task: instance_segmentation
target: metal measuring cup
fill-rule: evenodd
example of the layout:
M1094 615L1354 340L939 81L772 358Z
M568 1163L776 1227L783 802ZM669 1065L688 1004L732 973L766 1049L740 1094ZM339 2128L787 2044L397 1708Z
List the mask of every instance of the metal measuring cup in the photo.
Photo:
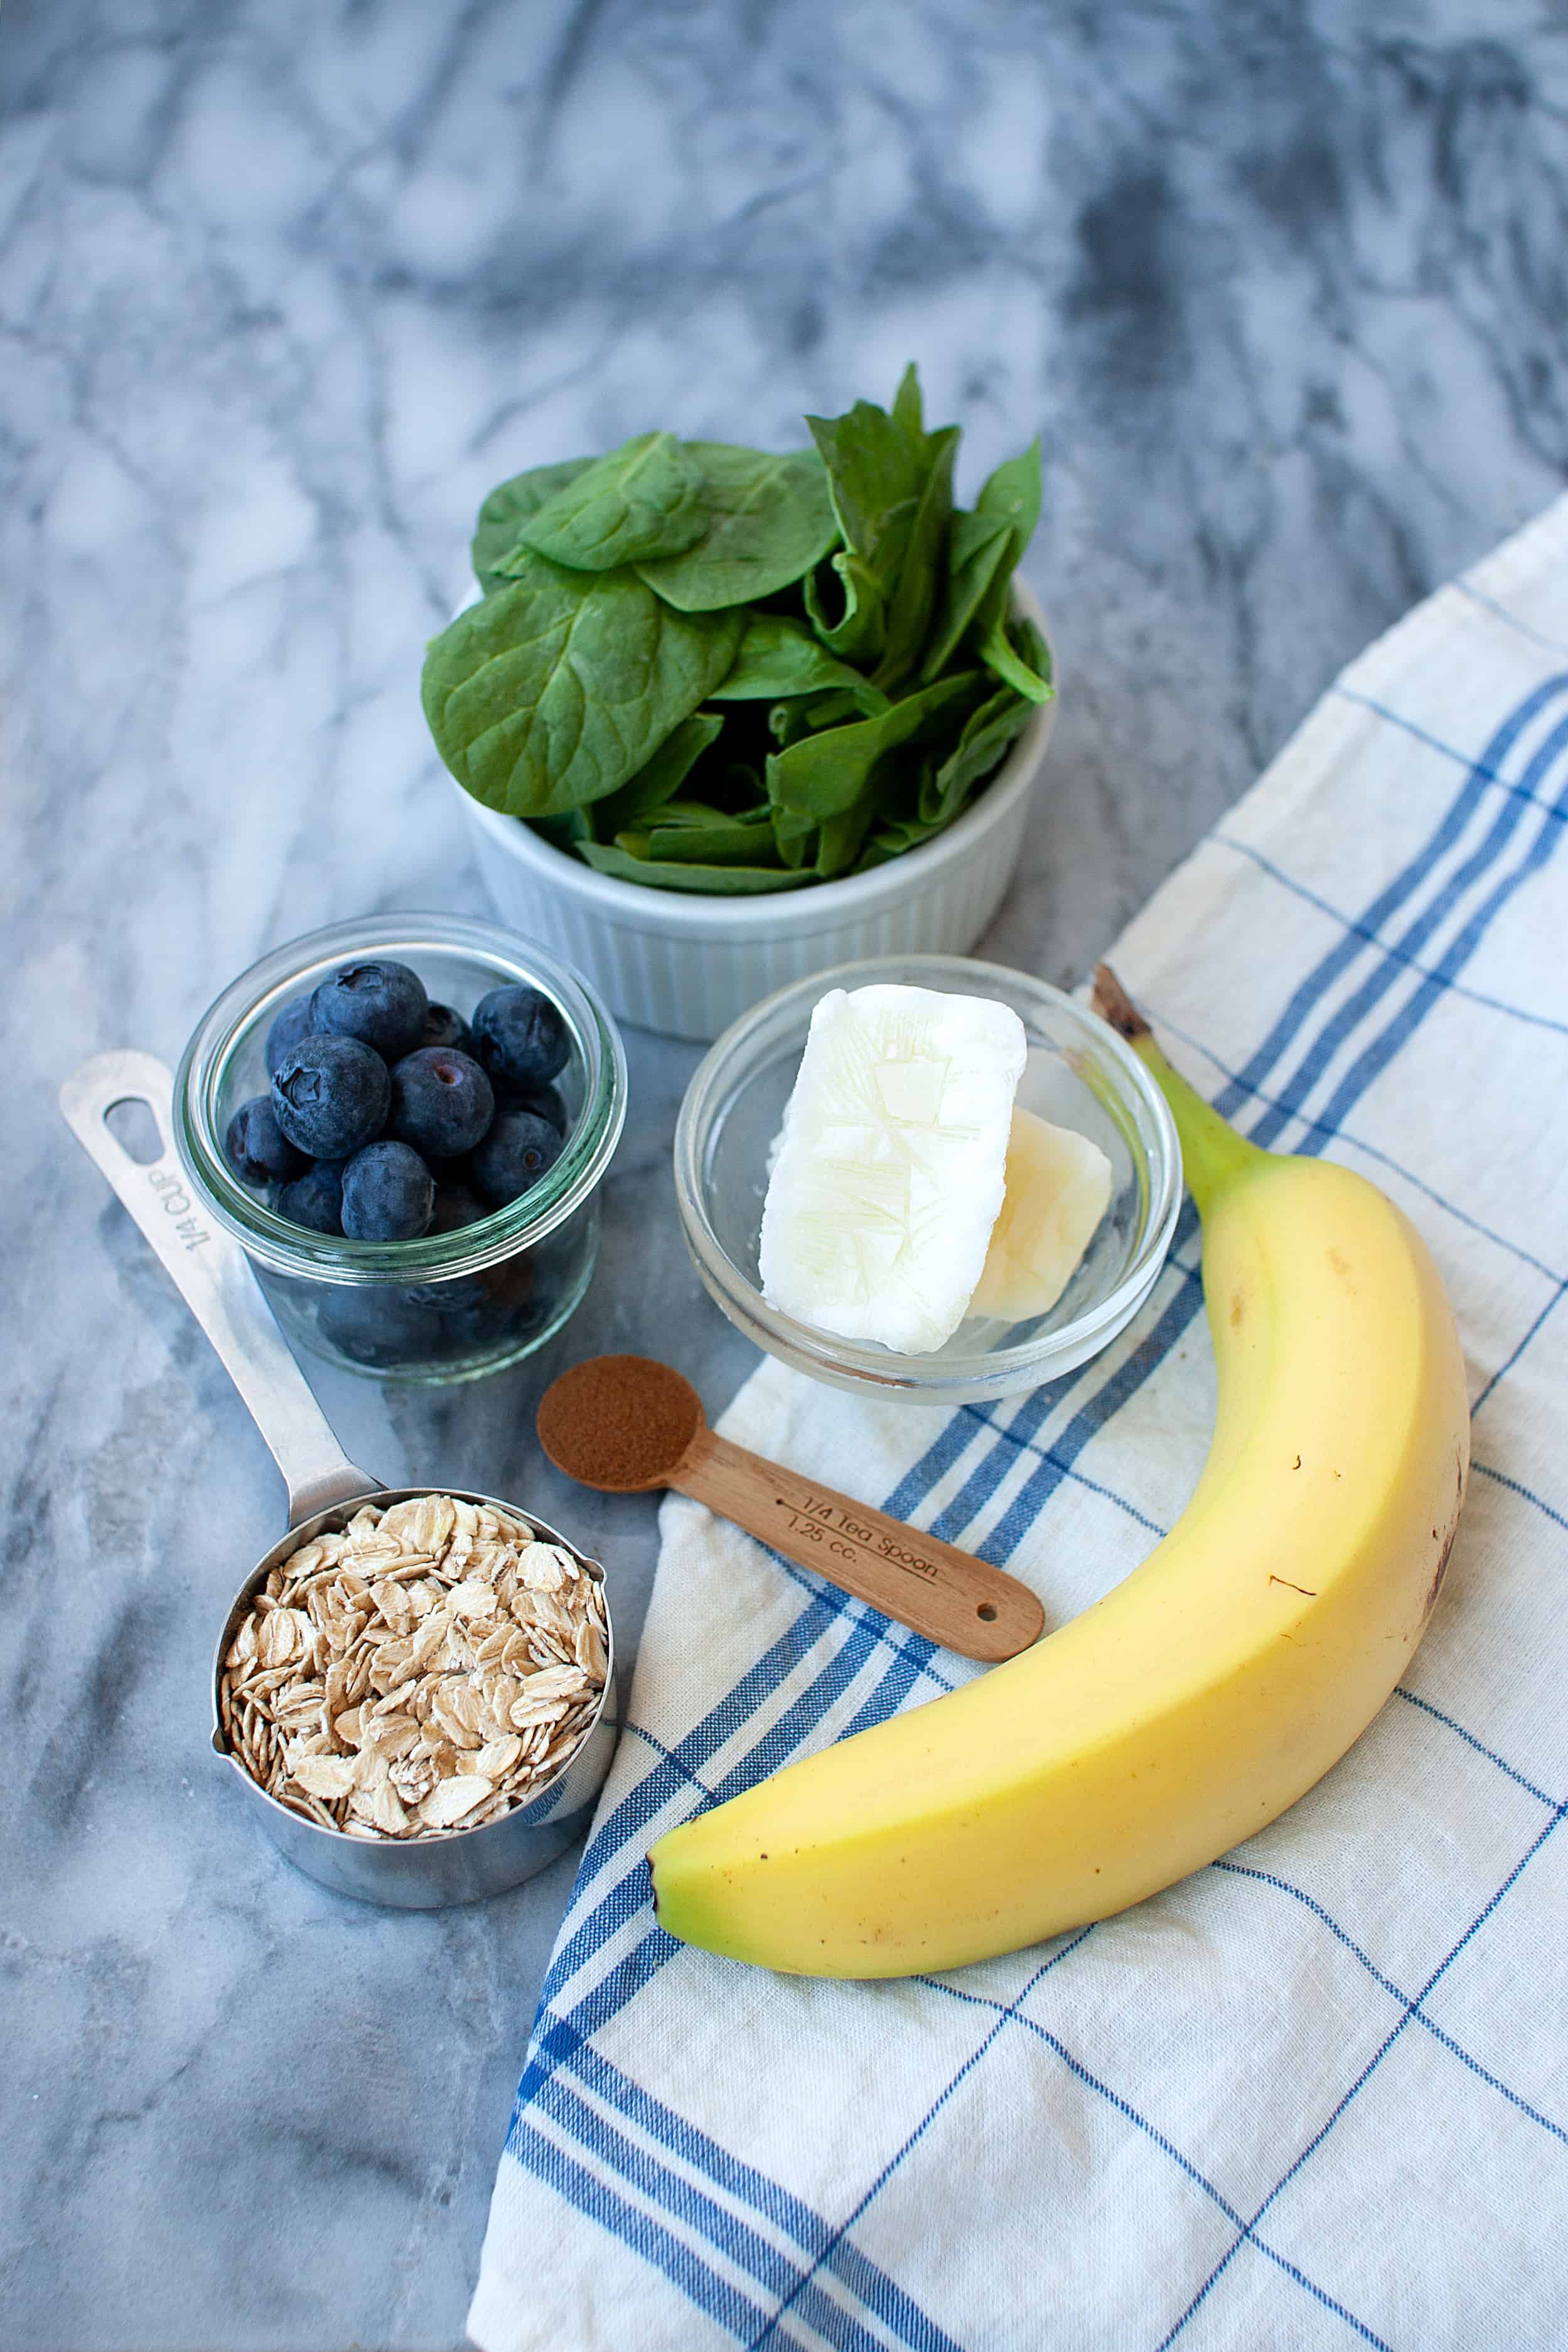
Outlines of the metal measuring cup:
M283 1475L288 1493L288 1531L247 1575L225 1622L214 1658L212 1747L229 1761L260 1825L289 1861L321 1885L355 1899L404 1908L430 1909L477 1899L516 1885L543 1869L581 1832L609 1768L617 1732L613 1623L605 1602L606 1677L595 1714L583 1740L554 1778L509 1812L488 1823L403 1840L364 1839L322 1826L279 1803L254 1780L233 1750L222 1726L218 1695L225 1657L258 1591L300 1546L323 1533L341 1530L367 1502L383 1508L434 1490L513 1514L565 1550L603 1588L603 1569L529 1508L493 1496L449 1487L388 1489L347 1459L284 1340L241 1246L202 1214L176 1155L172 1127L173 1076L167 1066L151 1055L129 1050L102 1054L83 1064L59 1090L62 1114L158 1255L229 1373ZM129 1102L145 1105L156 1125L160 1149L155 1160L143 1164L125 1150L106 1124L109 1112Z

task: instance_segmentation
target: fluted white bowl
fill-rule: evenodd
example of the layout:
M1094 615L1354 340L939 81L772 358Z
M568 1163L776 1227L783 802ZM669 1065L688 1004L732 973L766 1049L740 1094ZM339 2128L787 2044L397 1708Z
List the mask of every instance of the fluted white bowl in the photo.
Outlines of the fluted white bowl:
M495 909L507 925L575 965L624 1022L682 1038L710 1042L756 1002L799 979L870 956L968 952L990 923L1016 867L1032 792L1047 749L1058 705L1055 698L1037 709L999 768L966 813L932 840L865 873L770 896L726 898L658 889L601 875L514 817L490 810L451 781L468 824L476 859ZM1015 606L1047 635L1044 614L1026 585L1015 583Z

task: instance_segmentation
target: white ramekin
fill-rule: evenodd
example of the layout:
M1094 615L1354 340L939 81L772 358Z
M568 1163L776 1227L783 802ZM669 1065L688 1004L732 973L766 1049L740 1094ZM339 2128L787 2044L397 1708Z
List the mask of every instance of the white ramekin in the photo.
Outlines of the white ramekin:
M513 929L577 967L623 1022L688 1039L710 1041L763 996L837 964L886 954L966 953L992 921L1018 861L1032 789L1044 761L1057 708L1055 698L1036 711L994 776L968 812L933 840L864 874L773 896L729 899L650 888L598 874L574 856L553 847L524 823L485 807L452 781L486 887L500 918ZM1015 583L1016 606L1046 634L1045 616L1026 585Z

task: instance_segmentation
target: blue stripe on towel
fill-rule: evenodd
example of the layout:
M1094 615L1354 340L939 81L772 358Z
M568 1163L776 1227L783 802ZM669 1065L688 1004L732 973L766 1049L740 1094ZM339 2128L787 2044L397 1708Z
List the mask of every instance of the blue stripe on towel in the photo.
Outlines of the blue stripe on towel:
M741 2341L767 2314L699 2257L686 2242L645 2210L628 2201L595 2171L524 2118L515 2123L507 2145L515 2161L663 2273L700 2310ZM784 2340L793 2352L810 2352L800 2336L791 2333Z
M1268 1036L1239 1075L1242 1087L1261 1083L1301 1030L1305 1021L1336 981L1377 938L1384 926L1408 901L1461 836L1490 783L1497 782L1496 769L1527 726L1568 688L1568 673L1546 680L1503 721L1469 769L1468 778L1424 846L1361 912L1352 929L1320 961L1295 991ZM1217 1098L1216 1107L1229 1118L1240 1105L1226 1093Z
M1252 845L1221 831L1210 835L1210 842L1240 856L1288 892L1324 914L1342 930L1360 938L1421 973L1430 971L1399 947L1367 931L1358 920L1345 916L1325 898L1295 877ZM1447 984L1463 999L1521 1022L1568 1035L1568 1024L1450 981Z
M1323 1118L1331 1130L1389 1062L1478 947L1488 928L1521 882L1542 865L1559 841L1563 802L1546 811L1531 850L1458 933L1436 967L1413 992L1403 1013L1392 1023L1343 1078ZM1382 963L1328 1024L1315 1046L1280 1092L1279 1111L1268 1113L1253 1131L1256 1141L1270 1144L1289 1116L1298 1112L1340 1048L1375 1003L1402 978L1401 965L1392 951L1384 951ZM1396 946L1413 955L1426 944L1469 888L1491 869L1524 819L1525 804L1514 801L1500 811L1480 847L1459 866L1427 908L1406 929ZM1568 742L1568 719L1552 732L1531 763L1526 779L1532 787L1549 775Z

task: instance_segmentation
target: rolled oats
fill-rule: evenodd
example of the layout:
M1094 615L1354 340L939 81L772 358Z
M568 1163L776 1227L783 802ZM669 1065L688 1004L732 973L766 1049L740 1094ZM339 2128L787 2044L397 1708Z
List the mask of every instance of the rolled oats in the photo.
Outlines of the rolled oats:
M234 1753L257 1782L305 1818L368 1839L409 1839L499 1818L562 1768L593 1724L607 1671L606 1629L601 1589L571 1554L510 1515L433 1493L386 1508L364 1506L345 1528L308 1541L269 1575L227 1650L218 1688L220 1721Z

